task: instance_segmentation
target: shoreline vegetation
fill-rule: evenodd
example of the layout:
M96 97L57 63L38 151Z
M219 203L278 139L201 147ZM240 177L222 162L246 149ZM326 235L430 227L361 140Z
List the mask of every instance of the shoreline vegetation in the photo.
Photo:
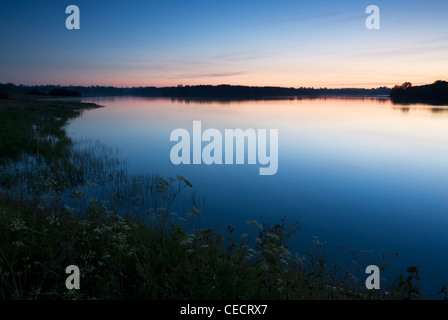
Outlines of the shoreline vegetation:
M33 86L15 85L11 83L3 84L0 83L0 92L7 94L15 94L41 96L51 95L72 96L110 96L124 96L128 95L148 97L194 98L237 99L260 99L284 97L303 97L338 96L389 96L391 89L386 87L382 87L369 89L357 88L351 88L335 89L303 87L297 88L275 87L269 86L261 87L234 85L198 85L194 86L186 85L179 85L175 87L141 87L125 88L98 86L63 86L47 85Z
M418 299L426 298L419 289L419 266L410 266L392 282L381 286L380 290L367 290L364 285L366 264L359 265L359 270L332 264L319 250L326 244L315 238L311 251L293 254L288 249L288 242L299 229L298 223L288 224L285 218L275 224L270 224L248 221L253 231L251 236L240 234L229 225L226 230L200 229L193 226L200 213L196 201L190 198L191 183L183 177L169 178L150 176L130 176L113 153L96 143L85 147L70 139L65 132L65 127L70 120L81 115L83 111L101 106L71 101L39 100L29 97L12 97L0 101L0 246L0 299L207 299ZM67 290L65 268L70 265L78 265L81 273L81 290ZM368 259L368 252L352 253L351 259ZM380 270L388 269L390 259L384 255ZM447 290L445 285L436 298L447 299Z
M397 85L392 88L382 87L368 89L364 88L343 88L335 89L306 87L294 88L266 86L262 87L234 85L191 85L172 87L140 87L124 88L100 86L71 86L37 85L33 86L17 85L10 83L4 84L0 83L0 99L8 99L9 95L28 95L36 98L55 97L107 96L131 96L154 97L166 97L174 99L184 99L193 101L204 102L215 100L231 101L240 100L256 100L290 98L297 98L340 97L389 97L394 104L406 105L423 103L433 105L443 105L448 104L448 81L437 80L432 84L417 86L412 86L411 82L406 82L401 85Z
M439 80L432 84L419 86L413 86L410 82L406 82L399 86L395 86L391 91L390 96L391 100L395 103L404 104L418 103L422 103L434 105L444 105L448 104L448 82Z

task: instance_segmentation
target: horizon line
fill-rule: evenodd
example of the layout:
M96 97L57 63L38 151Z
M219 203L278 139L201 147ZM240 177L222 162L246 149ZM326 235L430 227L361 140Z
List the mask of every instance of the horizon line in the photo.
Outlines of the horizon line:
M333 88L325 87L303 86L298 87L292 86L286 86L266 85L262 86L256 85L230 84L223 83L214 85L215 84L196 84L192 85L188 84L182 84L167 86L157 86L153 85L143 86L126 86L104 85L90 84L92 85L69 84L71 85L57 84L17 84L10 82L0 82L0 84L5 85L11 84L18 87L34 87L45 86L68 87L110 87L120 89L148 88L154 88L161 89L165 88L188 87L208 86L215 87L224 86L241 87L264 88L275 88L298 89L304 88L317 90L320 89L334 90L343 89L372 89L385 88L392 89L386 85L380 85L376 87L352 87L348 86L344 87L337 87ZM386 84L395 86L396 84L388 83ZM423 85L419 83L418 85Z
M301 88L318 90L321 89L333 90L352 89L367 89L365 90L383 88L392 89L394 85L399 85L404 83L408 81L405 81L399 84L395 83L385 83L381 85L374 87L352 87L349 85L374 85L374 83L348 84L338 84L345 87L327 87L334 84L329 84L325 87L303 86L298 87L292 86L284 86L266 85L262 86L256 85L230 84L223 83L214 85L212 84L182 84L167 86L157 86L153 85L141 86L127 86L105 85L92 84L90 85L76 85L72 84L68 85L58 84L15 84L11 82L0 83L0 84L5 85L11 84L18 87L22 86L25 87L53 86L58 87L110 87L120 89L148 88L154 88L161 89L165 88L188 87L209 86L213 87L224 86L241 87L264 88L276 88L297 89L301 89ZM419 86L423 85L432 84L437 81L447 81L439 79L429 83L412 83L413 86ZM387 86L391 84L391 87Z

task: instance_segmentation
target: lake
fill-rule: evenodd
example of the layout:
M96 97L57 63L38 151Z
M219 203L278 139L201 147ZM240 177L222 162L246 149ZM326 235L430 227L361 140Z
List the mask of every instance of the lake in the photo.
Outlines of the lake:
M118 148L122 156L128 160L132 171L155 173L166 177L182 175L192 183L195 192L202 199L200 224L224 230L230 223L238 233L249 233L248 220L276 223L285 215L291 223L297 219L303 228L291 242L291 251L311 247L313 235L328 243L324 251L334 262L350 264L350 255L337 249L341 246L349 250L373 250L367 263L380 264L382 252L390 255L399 250L401 257L393 262L392 270L402 272L412 264L421 266L421 286L425 293L437 294L443 284L448 282L448 111L442 107L435 108L427 105L407 106L394 105L388 98L334 98L243 101L208 101L129 97L92 97L81 101L97 103L106 107L87 111L82 116L71 121L67 129L70 136L75 139L88 138ZM173 129L184 128L191 133L193 121L201 121L203 129L216 128L222 132L226 129L278 129L278 172L274 175L259 175L259 165L173 165L170 159L170 150L176 143L169 140Z

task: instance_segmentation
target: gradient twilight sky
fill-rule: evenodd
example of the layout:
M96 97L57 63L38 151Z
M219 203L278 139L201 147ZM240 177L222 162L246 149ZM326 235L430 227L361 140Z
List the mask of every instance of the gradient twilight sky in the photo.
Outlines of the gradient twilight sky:
M437 80L448 80L448 0L340 0L288 1L258 0L254 1L178 0L141 1L59 0L34 1L20 0L2 0L0 8L0 82L30 85L39 84L136 86L169 86L181 84L234 84L264 86L365 87L392 86L407 81L417 84L431 83ZM366 30L366 7L372 4L379 6L381 13L381 30ZM78 5L81 13L81 30L67 30L65 8L72 4Z

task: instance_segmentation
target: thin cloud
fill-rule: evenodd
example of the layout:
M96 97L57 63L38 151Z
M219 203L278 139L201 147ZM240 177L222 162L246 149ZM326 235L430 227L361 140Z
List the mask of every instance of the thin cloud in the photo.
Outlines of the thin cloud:
M222 72L224 73L220 73L200 74L183 74L170 78L206 78L223 77L236 76L246 74L246 72Z
M285 19L284 17L269 17L264 19L260 21L260 24L269 24L276 23L276 24L280 23L284 24L285 23L302 21L317 20L325 19L339 16L343 13L339 12L326 12L324 13L315 14L309 15L300 15L294 18L289 18Z
M362 21L366 19L367 15L362 15L358 14L360 15L355 15L342 17L338 19L333 20L328 23L332 24L338 24L348 22L358 21Z
M346 88L348 87L353 88L359 88L360 86L364 86L365 88L370 87L376 87L389 86L393 86L401 83L391 82L371 82L369 83L325 83L325 86L332 86L330 87L340 86Z
M238 51L236 52L225 52L213 55L209 58L212 60L236 61L254 61L252 60L267 58L272 56L272 54L255 52L249 51Z

